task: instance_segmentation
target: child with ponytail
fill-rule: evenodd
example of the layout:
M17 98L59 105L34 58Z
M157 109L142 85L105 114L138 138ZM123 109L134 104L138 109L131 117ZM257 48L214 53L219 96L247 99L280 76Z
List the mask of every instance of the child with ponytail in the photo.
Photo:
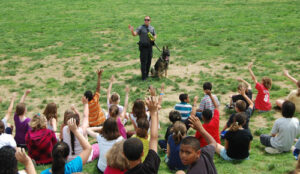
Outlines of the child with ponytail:
M230 127L228 132L225 135L225 147L217 143L217 147L216 152L225 160L231 161L234 160L241 160L248 159L249 156L250 144L253 138L249 129L244 129L243 127L246 122L246 117L245 113L237 113L234 118L234 120Z
M53 173L58 174L69 174L78 172L82 172L83 167L86 163L91 153L92 149L91 145L89 143L78 130L76 122L76 120L72 118L68 120L68 127L72 132L79 142L82 147L82 151L81 152L76 158L71 161L67 163L66 162L70 150L68 145L66 143L62 142L57 143L53 148L52 153L53 162L52 163L52 167L41 172L41 174L49 174Z
M186 135L187 130L185 125L183 122L179 121L177 121L173 126L172 130L173 134L172 134L168 137L167 150L167 155L168 159L167 164L170 170L184 170L188 167L184 165L183 165L180 158L179 154L180 150L180 145L181 141Z

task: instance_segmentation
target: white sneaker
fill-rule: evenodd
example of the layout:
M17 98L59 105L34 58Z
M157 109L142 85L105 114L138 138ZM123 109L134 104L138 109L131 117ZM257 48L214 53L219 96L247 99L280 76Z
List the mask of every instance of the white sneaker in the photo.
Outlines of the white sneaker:
M267 153L272 154L278 154L283 152L281 151L280 151L277 149L270 147L266 147L265 150Z

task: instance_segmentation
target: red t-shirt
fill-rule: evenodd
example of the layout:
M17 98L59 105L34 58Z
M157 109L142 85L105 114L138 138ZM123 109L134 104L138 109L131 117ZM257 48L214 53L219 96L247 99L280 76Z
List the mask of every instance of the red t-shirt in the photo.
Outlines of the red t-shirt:
M257 82L255 88L257 89L258 93L256 97L255 104L255 109L261 110L263 111L267 111L271 110L271 104L269 100L269 90L266 88L261 84Z
M118 169L110 167L111 166L107 166L104 172L104 174L123 174L127 171L126 170L122 171Z
M214 138L216 142L220 144L219 128L219 112L216 108L214 111L214 114L210 122L208 123L204 123L203 126L206 131ZM200 146L203 147L207 145L208 145L204 137L197 131L195 135L195 136L198 140L199 138Z

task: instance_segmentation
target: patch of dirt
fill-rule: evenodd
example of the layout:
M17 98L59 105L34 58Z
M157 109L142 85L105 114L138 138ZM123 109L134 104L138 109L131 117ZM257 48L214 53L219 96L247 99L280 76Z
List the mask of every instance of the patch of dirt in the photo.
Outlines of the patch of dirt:
M63 42L59 42L55 43L55 45L52 45L42 48L33 49L32 52L42 52L48 49L52 49L57 47L61 47L63 44Z

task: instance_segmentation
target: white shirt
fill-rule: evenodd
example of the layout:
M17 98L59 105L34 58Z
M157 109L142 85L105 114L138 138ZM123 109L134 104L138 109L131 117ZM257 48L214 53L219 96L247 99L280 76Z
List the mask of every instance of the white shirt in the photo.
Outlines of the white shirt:
M2 148L4 146L10 146L14 148L16 147L16 143L12 135L10 134L2 133L0 136L0 148Z
M281 151L290 151L290 149L293 144L294 140L299 133L299 120L296 118L287 118L283 117L276 120L272 129L271 134L276 134L276 136L271 138L271 145L275 148Z
M97 136L98 146L99 144L99 149L100 153L99 154L99 158L97 166L103 173L107 166L106 154L112 147L115 143L120 141L124 140L122 136L119 136L117 139L108 141L101 135L99 133Z

